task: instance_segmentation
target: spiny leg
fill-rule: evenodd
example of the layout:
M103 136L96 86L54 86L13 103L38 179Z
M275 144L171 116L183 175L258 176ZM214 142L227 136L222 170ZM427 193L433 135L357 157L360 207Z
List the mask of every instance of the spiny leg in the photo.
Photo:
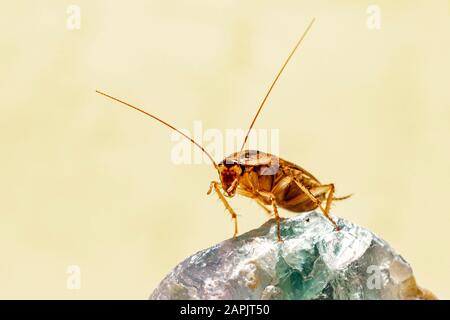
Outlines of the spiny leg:
M314 202L317 207L319 207L324 213L324 210L322 206L321 207L321 203L310 191L310 190L294 177L292 177L292 179L297 185L310 199L310 200Z
M334 186L333 184L322 186L320 187L327 187L329 188L326 206L325 210L322 206L321 203L310 191L310 190L294 177L293 176L293 180L302 191L318 206L323 213L335 227L338 231L340 229L336 222L333 220L329 214L329 212L333 198L334 190Z
M277 225L277 237L279 242L282 242L281 235L280 221L280 217L278 212L278 208L276 204L276 199L272 192L259 191L258 193L264 196L265 194L270 200L272 205L275 218Z
M327 214L328 214L331 208L331 202L332 204L335 189L334 184L329 184L329 190L326 202L326 205L325 210Z
M225 207L231 215L233 220L234 220L234 234L233 236L235 239L238 233L237 216L237 215L229 204L225 197L223 195L220 190L220 184L216 181L212 181L210 184L209 191L208 189L207 195L211 194L213 188L215 190L219 198Z

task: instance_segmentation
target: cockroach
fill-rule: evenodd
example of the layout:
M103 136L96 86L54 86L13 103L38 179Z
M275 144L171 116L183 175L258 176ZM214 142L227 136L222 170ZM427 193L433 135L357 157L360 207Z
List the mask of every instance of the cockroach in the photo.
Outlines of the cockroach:
M319 208L338 231L338 226L331 216L329 215L332 201L347 199L351 195L339 198L334 197L335 188L333 183L323 184L310 173L298 165L282 159L274 155L258 151L244 150L247 140L256 120L284 69L314 23L315 19L312 20L297 42L275 77L259 107L250 125L239 152L234 153L224 159L220 163L216 163L211 155L197 142L165 121L129 103L97 90L96 92L104 96L136 110L156 120L182 135L205 153L211 161L218 173L220 181L212 181L207 194L216 193L234 221L234 238L238 233L238 226L236 213L227 200L238 194L255 200L268 214L272 214L271 206L277 225L277 237L281 242L279 207L294 212L302 213ZM325 207L321 204L325 203Z

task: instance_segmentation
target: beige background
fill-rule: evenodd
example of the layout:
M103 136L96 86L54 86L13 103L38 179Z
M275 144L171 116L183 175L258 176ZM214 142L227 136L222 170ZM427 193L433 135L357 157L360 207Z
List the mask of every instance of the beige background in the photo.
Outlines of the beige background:
M391 243L411 264L419 282L442 298L450 298L449 211L450 171L450 89L450 1L376 1L382 12L381 31L366 28L366 10L371 1L117 1L39 1L3 2L0 23L0 181L0 298L146 298L168 271L185 257L232 235L232 223L219 202L205 193L216 172L206 165L174 165L170 159L170 130L93 93L99 88L138 104L183 128L192 129L193 120L202 120L204 128L246 128L282 61L314 15L318 20L281 79L256 125L260 128L280 128L281 156L312 171L322 182L335 182L339 194L356 193L353 198L335 205L334 213L369 228ZM266 215L246 198L231 201L240 214L240 228L243 233L262 224ZM81 30L66 29L66 7L73 3L81 6ZM66 267L77 264L81 269L81 290L66 289Z

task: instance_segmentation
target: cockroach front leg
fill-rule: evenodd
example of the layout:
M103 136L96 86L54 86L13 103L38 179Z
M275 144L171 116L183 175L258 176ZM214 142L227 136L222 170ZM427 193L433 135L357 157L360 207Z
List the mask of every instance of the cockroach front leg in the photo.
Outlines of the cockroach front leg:
M340 229L336 222L332 219L329 213L333 199L334 191L334 184L325 185L319 186L328 188L327 194L328 192L328 194L326 202L326 205L325 210L322 206L321 203L311 192L307 187L302 184L299 180L294 177L292 177L293 180L297 185L320 209L323 213L329 220L331 222L332 222L336 229L337 230L339 231Z
M220 190L220 183L216 181L212 181L210 184L209 191L208 189L207 195L211 194L212 190L214 189L218 196L221 201L227 210L231 215L233 220L234 220L234 233L233 237L236 238L238 233L237 216L235 212L229 204L228 202Z

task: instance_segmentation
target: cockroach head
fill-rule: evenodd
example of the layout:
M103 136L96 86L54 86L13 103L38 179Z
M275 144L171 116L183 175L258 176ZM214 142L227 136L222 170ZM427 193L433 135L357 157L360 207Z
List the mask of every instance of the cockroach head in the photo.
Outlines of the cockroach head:
M235 159L226 158L218 164L218 170L223 190L225 191L225 195L232 198L235 194L239 183L240 176L241 177L245 170L245 166L237 160Z

